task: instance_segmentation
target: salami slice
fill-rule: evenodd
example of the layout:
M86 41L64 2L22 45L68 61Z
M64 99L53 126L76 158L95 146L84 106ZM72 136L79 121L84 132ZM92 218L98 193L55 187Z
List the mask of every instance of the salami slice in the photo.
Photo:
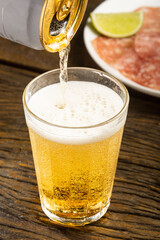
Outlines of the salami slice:
M120 72L122 74L126 77L133 80L135 82L142 63L142 60L139 58L134 50L135 49L131 49L128 51L121 57L117 60L115 66Z
M136 82L142 85L153 89L160 90L160 59L154 58L156 59L150 59L150 60L143 63L140 68L139 72L137 76Z
M136 35L134 45L135 50L139 57L144 58L156 57L160 58L160 32L142 32Z
M92 44L94 48L98 54L103 60L109 64L113 65L117 59L123 55L124 53L128 51L128 49L132 48L134 41L134 37L129 38L119 39L108 38L101 36L98 37L92 41Z
M138 9L135 11L140 11L140 10L144 12L144 20L143 25L140 31L141 32L155 32L160 31L160 8L148 7L142 7Z

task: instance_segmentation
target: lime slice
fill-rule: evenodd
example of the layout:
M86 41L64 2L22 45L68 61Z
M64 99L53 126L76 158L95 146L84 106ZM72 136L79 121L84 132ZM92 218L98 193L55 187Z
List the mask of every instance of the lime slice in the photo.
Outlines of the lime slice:
M109 37L117 38L128 37L133 35L139 31L143 23L144 15L143 11L138 11L140 12L135 12L115 13L111 14L95 13L91 13L91 19L92 23L95 28L99 33Z

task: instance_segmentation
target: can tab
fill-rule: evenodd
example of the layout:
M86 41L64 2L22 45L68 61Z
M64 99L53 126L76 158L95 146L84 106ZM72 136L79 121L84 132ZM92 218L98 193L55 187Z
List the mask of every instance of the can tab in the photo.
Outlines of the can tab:
M62 21L63 20L68 16L70 12L74 1L72 0L65 0L60 3L62 4L58 4L57 12L56 17L58 21Z

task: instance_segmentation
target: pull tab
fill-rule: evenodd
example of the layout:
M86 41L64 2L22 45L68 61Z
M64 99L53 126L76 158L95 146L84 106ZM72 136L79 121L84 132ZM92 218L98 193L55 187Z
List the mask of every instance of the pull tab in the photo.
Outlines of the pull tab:
M41 15L40 24L40 39L43 46L47 51L51 52L55 52L60 51L66 47L69 43L73 37L77 30L80 24L84 14L86 8L87 2L87 0L45 0L42 11Z
M62 21L63 20L67 17L70 12L73 2L73 0L66 0L62 1L62 2L57 12L56 16L58 21Z

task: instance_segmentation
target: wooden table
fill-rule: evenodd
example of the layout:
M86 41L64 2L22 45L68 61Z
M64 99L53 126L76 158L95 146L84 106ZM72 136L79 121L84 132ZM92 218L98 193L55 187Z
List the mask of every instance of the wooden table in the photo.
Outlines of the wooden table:
M139 93L133 90L129 89L131 99L130 104L128 117L123 139L114 186L110 208L106 214L98 221L85 227L67 228L53 224L45 215L41 210L36 179L32 157L28 133L25 122L22 104L22 94L24 89L28 82L41 73L48 70L58 68L59 64L58 54L51 54L44 51L39 52L2 39L0 39L0 240L29 240L27 239L36 240L94 240L131 239L156 240L160 239L160 189L159 185L160 181L160 140L159 136L160 130L160 110L159 99ZM84 66L88 67L99 68L93 61L88 54L83 43L83 28L89 14L101 1L99 0L89 1L87 12L83 22L78 32L72 42L72 48L69 60L69 66Z

